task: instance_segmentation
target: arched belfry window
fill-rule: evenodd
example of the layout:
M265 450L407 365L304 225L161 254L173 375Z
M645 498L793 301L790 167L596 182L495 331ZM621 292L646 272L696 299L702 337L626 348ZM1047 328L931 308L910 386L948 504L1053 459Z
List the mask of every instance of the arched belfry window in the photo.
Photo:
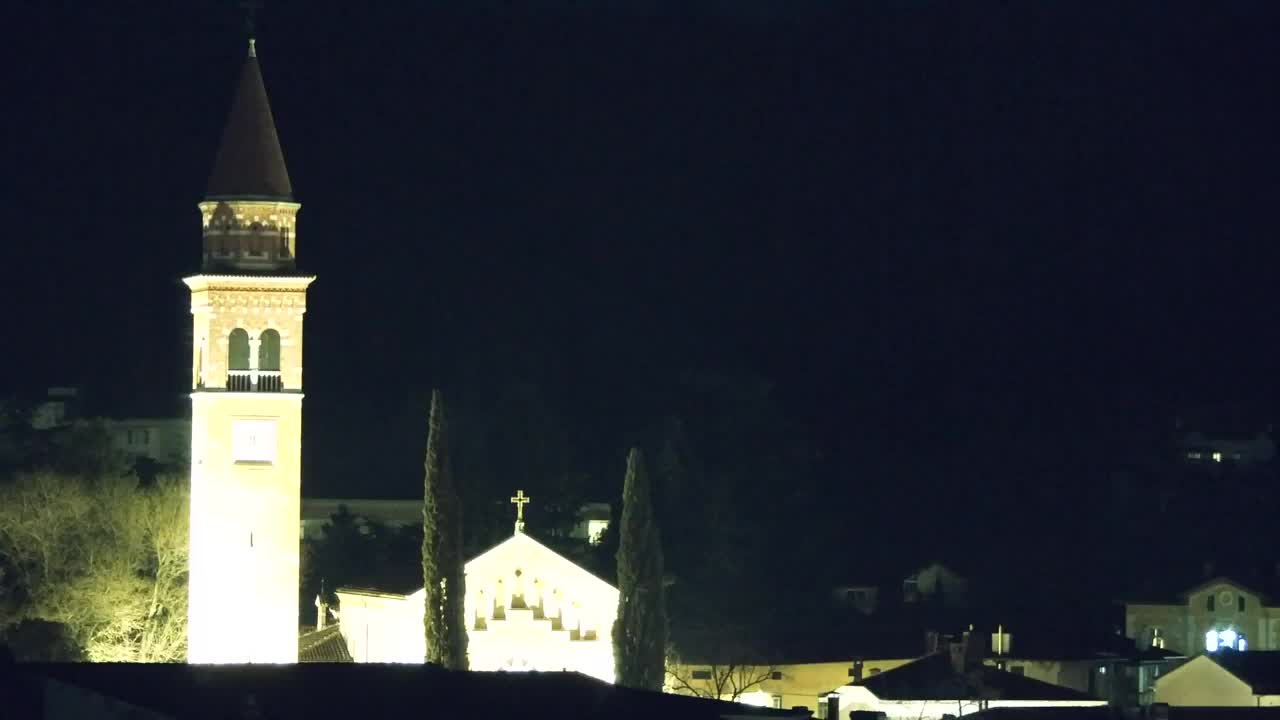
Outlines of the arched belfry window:
M252 381L250 369L250 348L248 332L241 328L236 328L229 333L228 340L228 356L227 389L231 391L243 392L252 390Z
M280 334L274 329L267 329L261 333L258 351L258 369L265 371L280 371Z
M228 369L232 371L248 371L250 367L250 357L249 338L248 334L244 329L236 328L229 335L228 341L229 345Z

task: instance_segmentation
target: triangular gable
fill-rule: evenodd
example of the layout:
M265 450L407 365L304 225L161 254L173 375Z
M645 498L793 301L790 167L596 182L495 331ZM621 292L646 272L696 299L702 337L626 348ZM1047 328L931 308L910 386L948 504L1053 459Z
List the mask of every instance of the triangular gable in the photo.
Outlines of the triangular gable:
M1252 695L1252 689L1249 684L1221 665L1211 656L1202 654L1191 659L1158 678L1155 685L1156 700L1160 702L1179 701L1185 696L1196 697L1212 694L1216 691L1230 690L1234 693L1242 692L1246 696ZM1180 704L1201 704L1197 702L1189 703L1181 702Z
M496 575L503 574L510 569L509 563L515 562L520 555L537 558L538 562L550 568L556 575L581 577L584 585L596 593L617 595L617 588L524 533L517 533L465 563L464 571L467 576L490 574ZM423 595L424 589L420 588L408 596L417 599Z
M1259 602L1265 602L1267 598L1265 594L1243 584L1228 576L1217 576L1201 583L1183 592L1180 597L1185 601L1189 600L1191 596L1201 592L1216 585L1227 585L1237 591L1248 593L1256 597Z

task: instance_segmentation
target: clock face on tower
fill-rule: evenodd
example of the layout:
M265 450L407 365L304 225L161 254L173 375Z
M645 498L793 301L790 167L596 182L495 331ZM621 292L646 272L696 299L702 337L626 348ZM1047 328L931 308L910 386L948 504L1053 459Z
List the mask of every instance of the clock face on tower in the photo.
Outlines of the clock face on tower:
M259 463L270 464L276 461L276 421L272 419L233 419L232 436L232 460L238 463Z

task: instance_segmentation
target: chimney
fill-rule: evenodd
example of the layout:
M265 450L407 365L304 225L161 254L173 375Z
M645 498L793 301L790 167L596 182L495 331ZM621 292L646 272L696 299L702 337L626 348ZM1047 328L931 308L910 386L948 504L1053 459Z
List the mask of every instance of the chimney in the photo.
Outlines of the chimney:
M325 581L322 577L320 584L319 592L316 597L315 604L317 611L316 630L322 630L326 625L329 606L325 594Z
M963 674L966 670L966 649L968 642L967 632L961 639L953 640L948 646L949 656L953 670L957 674Z
M853 663L849 671L849 677L851 678L851 682L860 682L863 678L864 665L861 659L853 660Z
M971 630L965 633L964 638L962 661L962 672L967 673L973 672L982 668L985 654L985 645L980 641L979 636L973 636L972 625Z
M1012 651L1012 635L1000 625L991 637L991 651L993 655L998 656L1009 655Z
M940 650L939 633L931 630L925 632L925 644L924 655L932 654ZM1277 563L1278 575L1280 575L1280 561Z
M326 625L328 609L328 603L324 600L322 595L317 595L315 602L317 609L316 630L322 630Z

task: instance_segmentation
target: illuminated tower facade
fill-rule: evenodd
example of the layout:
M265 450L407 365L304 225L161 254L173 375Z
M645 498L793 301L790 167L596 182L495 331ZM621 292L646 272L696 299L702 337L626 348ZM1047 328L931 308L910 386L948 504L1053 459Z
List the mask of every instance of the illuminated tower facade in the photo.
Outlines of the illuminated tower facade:
M183 280L190 289L193 320L192 422L188 660L193 663L288 663L297 662L303 321L307 287L314 279L295 270L296 218L300 205L295 202L252 39L204 201L199 204L203 230L202 273Z

